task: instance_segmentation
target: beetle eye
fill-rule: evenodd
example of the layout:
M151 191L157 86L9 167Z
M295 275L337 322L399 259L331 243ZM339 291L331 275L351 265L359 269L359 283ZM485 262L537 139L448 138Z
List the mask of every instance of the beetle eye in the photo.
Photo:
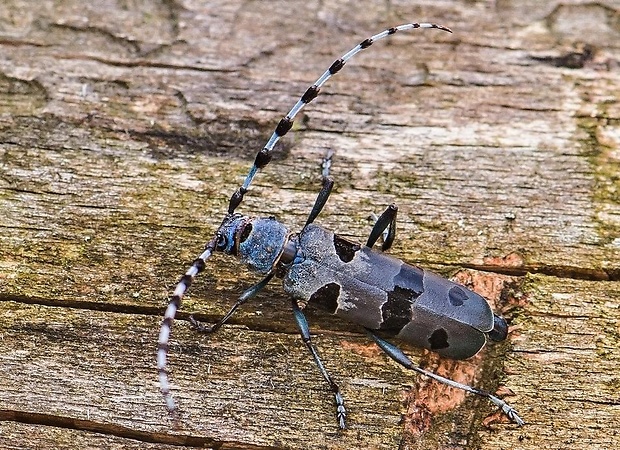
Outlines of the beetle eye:
M251 233L253 228L251 223L249 223L245 225L239 238L239 244L243 243L249 236Z
M227 243L227 239L226 238L223 234L219 234L217 240L217 248L218 250L222 250L225 248L226 248Z

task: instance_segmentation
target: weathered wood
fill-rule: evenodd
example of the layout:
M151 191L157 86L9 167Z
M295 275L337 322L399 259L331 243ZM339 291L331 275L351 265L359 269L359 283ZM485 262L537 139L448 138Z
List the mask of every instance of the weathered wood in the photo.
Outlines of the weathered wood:
M219 448L518 448L615 447L620 441L620 399L617 375L620 304L620 74L620 34L617 2L487 2L394 4L321 2L104 2L6 2L0 8L0 370L4 384L0 421L1 448L130 447L165 444ZM493 391L503 385L515 394L507 397L528 423L523 429L497 421L488 403L415 377L388 360L356 329L318 313L308 314L321 356L346 395L350 430L337 432L331 397L298 336L284 295L277 282L237 314L228 327L208 339L194 334L182 319L175 324L170 360L172 382L183 416L183 428L173 430L158 390L154 357L157 334L167 295L219 223L231 196L279 119L334 58L373 32L411 20L439 22L454 29L454 35L425 29L395 36L360 55L330 82L279 147L273 163L259 176L239 211L276 216L296 230L303 224L320 186L318 162L328 148L336 151L333 168L336 188L319 222L361 242L371 229L366 216L396 201L400 208L399 232L392 254L437 270L457 277L488 297L513 323L509 343L493 346L467 362L444 361L407 347L407 352L443 374ZM216 255L191 290L179 318L198 310L205 320L216 320L255 278L230 259Z

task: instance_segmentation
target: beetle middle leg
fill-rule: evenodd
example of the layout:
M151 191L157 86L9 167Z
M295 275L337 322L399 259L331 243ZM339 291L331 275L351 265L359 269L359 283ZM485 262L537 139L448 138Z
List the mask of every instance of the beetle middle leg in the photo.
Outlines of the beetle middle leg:
M394 240L396 232L396 221L398 208L395 204L391 204L386 209L376 220L372 230L367 241L366 246L372 248L379 238L383 235L382 251L387 251L391 246ZM386 229L388 233L385 233Z
M519 416L514 408L504 401L488 392L469 386L441 376L432 372L427 371L416 365L396 346L377 336L373 331L366 329L367 333L384 352L392 359L406 368L424 375L446 385L480 396L488 398L493 403L500 408L505 415L520 426L526 424Z
M335 397L337 419L342 430L346 428L345 420L346 416L346 410L344 406L344 401L338 386L333 380L325 368L320 358L314 345L311 340L309 326L304 314L295 299L292 299L292 306L295 319L300 330L301 336L303 341L309 350L323 377L329 385Z

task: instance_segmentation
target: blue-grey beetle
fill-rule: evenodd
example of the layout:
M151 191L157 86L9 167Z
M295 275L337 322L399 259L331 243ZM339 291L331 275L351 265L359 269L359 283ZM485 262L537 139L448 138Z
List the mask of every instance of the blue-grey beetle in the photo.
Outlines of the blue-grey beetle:
M207 260L215 250L236 256L252 270L265 276L262 280L245 291L225 316L212 326L206 326L191 318L193 325L201 332L212 333L221 327L232 315L238 307L257 294L275 276L283 279L284 290L291 296L293 313L304 341L335 397L337 421L344 430L346 414L343 398L337 385L325 369L311 340L309 328L302 310L308 305L313 305L361 326L386 354L403 366L446 384L489 399L519 426L525 423L510 405L490 393L450 380L416 366L399 348L384 339L394 337L453 359L465 359L477 353L489 339L499 341L506 339L509 327L504 319L494 314L484 298L461 285L382 253L390 247L395 237L397 206L391 204L377 220L365 245L353 243L315 224L315 220L329 197L333 184L329 174L331 154L323 162L323 184L305 225L299 233L293 233L274 218L250 217L235 213L257 172L270 162L275 143L289 131L298 112L318 95L320 88L356 54L381 39L400 31L419 28L433 28L449 32L449 28L429 23L410 23L386 30L363 41L334 62L305 93L278 125L264 148L259 151L244 182L231 197L227 213L216 233L176 286L165 313L158 341L158 367L161 390L171 415L176 416L176 406L171 394L166 368L168 345L173 320L182 298L197 274L204 270ZM372 249L379 237L383 237L382 252Z

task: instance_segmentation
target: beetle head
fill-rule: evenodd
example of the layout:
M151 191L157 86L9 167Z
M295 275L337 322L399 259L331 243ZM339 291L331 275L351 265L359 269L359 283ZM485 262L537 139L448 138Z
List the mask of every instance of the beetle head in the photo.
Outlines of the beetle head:
M273 218L247 217L238 214L234 214L224 220L218 232L217 250L238 257L254 271L264 274L270 272L279 259L289 234L286 227Z

